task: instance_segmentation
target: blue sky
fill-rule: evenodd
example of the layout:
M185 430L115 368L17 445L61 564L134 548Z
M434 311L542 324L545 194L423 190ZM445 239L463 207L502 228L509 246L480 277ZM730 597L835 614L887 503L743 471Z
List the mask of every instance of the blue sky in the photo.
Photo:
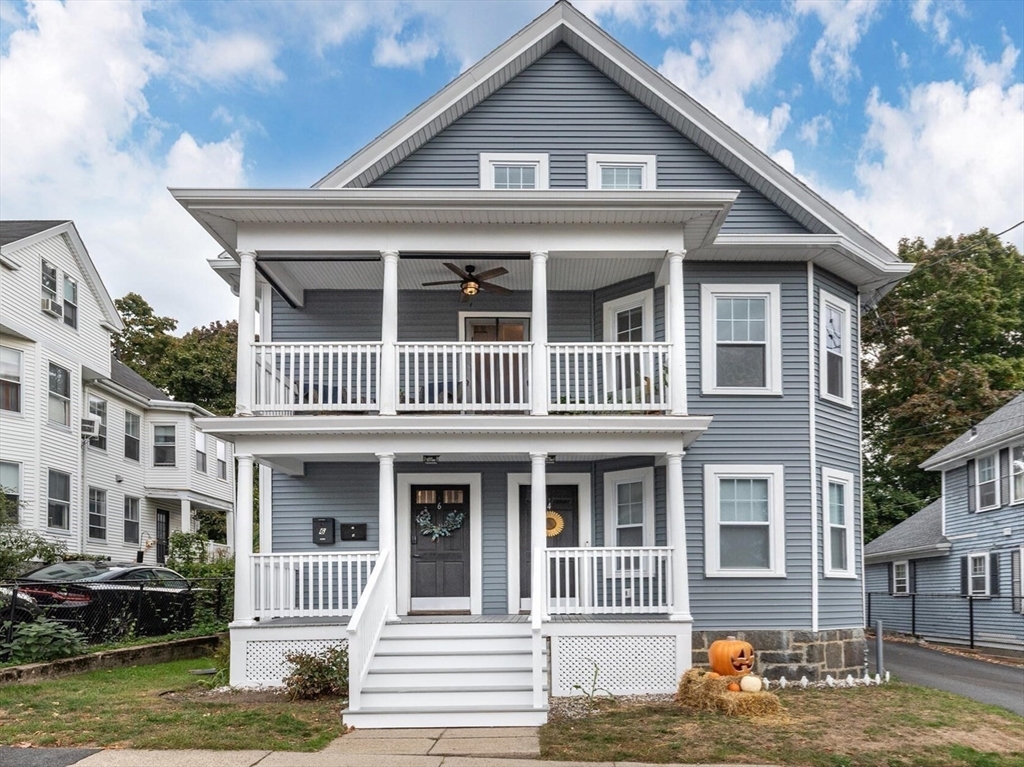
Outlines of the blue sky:
M5 218L74 218L114 297L134 289L187 328L234 314L234 301L203 263L218 248L166 193L166 186L307 187L544 10L549 0L514 2L454 1L246 2L29 2L0 0L0 214ZM935 237L988 227L997 232L1024 219L1024 2L975 0L722 2L650 0L578 0L576 7L894 249L901 236ZM1020 247L1024 226L1006 236Z

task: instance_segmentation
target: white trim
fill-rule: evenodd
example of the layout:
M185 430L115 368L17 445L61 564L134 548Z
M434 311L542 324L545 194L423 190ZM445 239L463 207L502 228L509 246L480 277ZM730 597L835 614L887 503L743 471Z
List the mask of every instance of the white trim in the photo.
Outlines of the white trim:
M824 576L832 578L856 578L854 554L854 477L852 473L822 466L821 471L821 493L822 531ZM833 569L831 565L831 528L840 526L831 524L828 492L830 483L844 487L844 509L845 523L842 527L846 532L846 556L847 568L841 570Z
M978 552L976 551L967 553L967 594L970 596L984 596L986 597L991 595L991 561L989 552ZM984 563L984 572L985 584L983 592L975 592L973 588L973 564L976 559L981 559Z
M782 352L780 294L780 284L705 284L701 284L701 385L703 394L730 395L782 395ZM717 342L715 300L719 296L737 297L764 298L766 303L765 320L765 387L718 387L717 380L716 346Z
M940 471L940 491L941 527L941 534L944 538L946 535L946 471Z
M154 468L178 468L178 463L177 458L179 453L178 432L178 422L170 421L150 421L151 428L152 446L151 466ZM156 463L156 449L158 445L156 438L156 427L166 427L168 426L174 429L174 462L170 463ZM164 447L169 446L171 443L158 443ZM188 462L183 466L188 469ZM188 456L185 456L185 460L188 461Z
M740 464L704 464L705 571L705 577L786 577L785 539L784 467L780 465ZM727 569L720 566L720 532L719 479L768 479L769 522L769 548L770 566L764 569Z
M812 498L817 498L819 493L824 493L823 486L818 485L816 429L816 404L814 394L815 383L813 374L808 376L809 393L808 400L809 468L809 478L812 491ZM811 570L811 630L817 633L819 626L819 571L817 566L818 556L818 535L817 514L811 514L811 554L814 565ZM814 306L814 290L815 286L813 262L809 261L807 265L807 315L808 337L808 360L812 361L814 357L815 331L813 318Z
M819 379L820 398L852 408L852 386L851 363L852 359L851 318L852 307L850 303L822 289L819 293ZM826 317L829 306L842 314L842 357L843 361L842 372L843 396L838 397L828 391L828 377L826 333Z
M910 573L909 560L898 560L892 562L892 594L895 596L905 596L911 594L910 585ZM896 573L896 568L902 565L905 569L905 575L903 579L905 582L903 590L900 590Z
M18 409L15 411L3 409L2 412L6 414L5 418L10 417L9 414L13 414L17 416L24 416L25 382L24 350L9 346L0 346L1 349L17 354L18 364ZM14 383L9 379L2 379L10 383Z
M520 599L520 572L519 555L520 541L519 518L520 510L519 495L521 486L531 486L531 473L509 473L507 477L507 565L508 578L507 607L509 614L517 614L524 609L529 610L531 606ZM593 513L592 502L591 475L587 473L547 473L544 485L576 485L578 489L578 513L580 545L585 548L591 546Z
M643 525L641 546L655 546L654 471L652 466L604 473L604 547L616 547L615 532L617 528L616 502L617 498L616 487L619 483L641 481L643 485Z
M21 505L25 501L24 492L23 462L6 460L0 460L0 464L6 464L14 466L17 473L17 488L13 488L0 484L0 489L17 489L18 505L14 510L15 519L18 525L24 524L27 520L22 520Z
M976 512L986 511L1001 508L1001 477L999 455L999 450L994 452L978 456L975 460L975 504ZM994 483L995 491L995 502L993 505L981 506L981 487L982 483L980 479L980 464L982 459L993 458L994 478L985 482L985 484Z
M1008 446L1009 454L1008 452L1009 475L1008 479L1010 499L1010 505L1016 505L1024 503L1024 492L1019 496L1016 494L1014 480L1016 476L1024 476L1024 443L1020 444ZM1021 450L1021 469L1017 472L1014 471L1014 450ZM1024 564L1021 568L1024 569Z
M531 339L533 334L532 319L532 312L503 312L471 311L460 311L458 314L458 338L459 342L465 342L465 322L467 319L483 317L491 317L499 319L506 318L523 318L531 320L530 327L530 333Z
M617 154L587 153L587 160L588 190L604 190L601 184L601 169L603 165L608 165L634 167L640 167L642 171L640 190L657 190L657 174L656 155L636 154Z
M411 514L411 487L415 484L447 484L470 485L469 515L470 537L470 589L469 610L473 615L482 614L482 559L483 555L481 477L480 473L397 473L396 520L397 614L408 615L411 603L411 552L410 533L412 521ZM462 609L466 608L431 608L424 609Z
M603 341L611 343L618 343L615 337L617 327L614 321L617 314L623 311L638 307L642 309L643 332L641 342L648 343L654 341L654 293L652 288L604 302L603 307Z
M479 173L480 189L495 190L494 179L494 168L499 165L534 166L536 171L536 185L533 190L549 190L549 157L547 153L497 152L481 152L479 156ZM523 191L521 190L500 190L508 192Z

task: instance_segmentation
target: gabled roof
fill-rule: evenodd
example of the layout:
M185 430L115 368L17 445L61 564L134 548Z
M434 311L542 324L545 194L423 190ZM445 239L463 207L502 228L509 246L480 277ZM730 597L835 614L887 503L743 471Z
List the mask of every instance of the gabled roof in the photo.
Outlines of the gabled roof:
M45 239L65 234L71 252L78 262L82 270L83 277L95 296L102 312L104 327L112 332L119 332L124 329L124 325L110 296L73 221L47 221L9 220L0 222L0 257L6 266L16 269L21 267L17 260L17 252Z
M938 499L869 543L864 548L865 560L872 562L890 561L896 559L928 557L947 554L952 545L942 534L942 499Z
M170 401L170 397L160 389L152 384L128 366L122 363L111 354L111 380L115 383L150 400Z
M315 184L315 188L366 187L556 46L563 42L613 81L814 234L836 234L857 250L866 252L893 273L907 273L913 266L902 262L892 252L666 78L638 58L564 0L560 1Z
M921 468L930 470L950 467L970 457L986 451L1017 436L1024 438L1024 393L1021 393L1001 408L970 429L922 463Z

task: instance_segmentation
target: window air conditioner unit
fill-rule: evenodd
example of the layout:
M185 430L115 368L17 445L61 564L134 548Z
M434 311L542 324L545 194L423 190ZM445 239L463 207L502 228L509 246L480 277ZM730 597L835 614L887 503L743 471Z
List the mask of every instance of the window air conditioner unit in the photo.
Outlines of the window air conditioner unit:
M45 313L55 317L63 317L63 306L60 302L46 298L41 298L41 310Z
M83 437L95 437L99 436L101 423L99 419L82 419L81 424L81 433Z

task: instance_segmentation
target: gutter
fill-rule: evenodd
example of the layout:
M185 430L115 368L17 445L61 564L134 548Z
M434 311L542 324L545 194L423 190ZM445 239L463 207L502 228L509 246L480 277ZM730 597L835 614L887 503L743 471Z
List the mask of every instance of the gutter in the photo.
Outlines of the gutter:
M929 556L948 556L952 548L952 543L948 542L893 550L864 555L865 564L874 564L902 559L914 559L925 558Z

